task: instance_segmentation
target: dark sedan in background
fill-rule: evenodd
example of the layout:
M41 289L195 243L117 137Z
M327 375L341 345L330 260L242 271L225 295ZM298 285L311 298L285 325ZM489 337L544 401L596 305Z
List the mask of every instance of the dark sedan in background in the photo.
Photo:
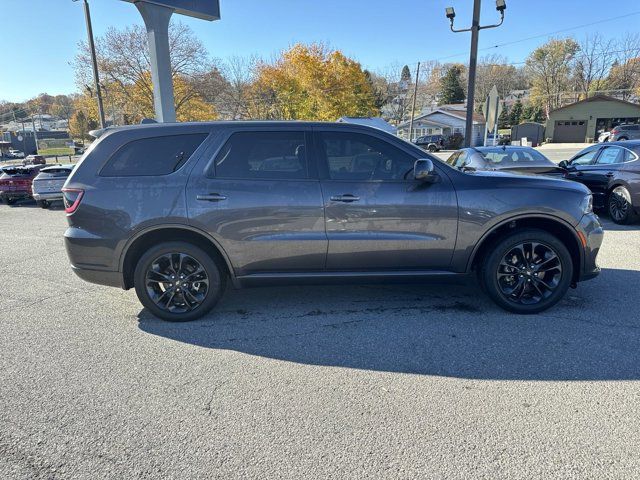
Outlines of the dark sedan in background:
M582 150L567 161L560 162L559 166L565 169L565 177L584 184L592 191L595 208L606 209L614 222L621 224L628 224L637 221L640 217L640 140L628 140L630 141L612 142L592 145Z
M448 158L447 163L457 169L469 171L475 170L488 171L500 171L531 174L540 174L556 176L563 176L565 171L532 147L518 146L506 146L464 148L455 152Z

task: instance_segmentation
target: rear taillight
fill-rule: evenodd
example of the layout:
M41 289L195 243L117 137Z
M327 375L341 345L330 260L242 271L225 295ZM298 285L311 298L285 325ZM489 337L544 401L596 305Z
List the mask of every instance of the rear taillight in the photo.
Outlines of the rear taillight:
M85 190L78 189L68 188L62 188L63 195L63 199L66 213L70 214L74 213L77 209L82 199Z
M616 128L613 128L611 131L611 133L615 135L616 134L620 132L620 129Z

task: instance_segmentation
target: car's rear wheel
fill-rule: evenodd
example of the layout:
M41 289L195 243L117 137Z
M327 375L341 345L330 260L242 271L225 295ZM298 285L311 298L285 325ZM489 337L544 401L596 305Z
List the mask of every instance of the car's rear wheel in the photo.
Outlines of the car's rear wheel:
M628 140L628 138L624 136L620 137L619 136L618 141L624 141Z
M41 200L36 202L38 206L44 209L48 209L50 205L49 201L45 200Z
M16 203L16 199L11 197L5 196L4 199L7 205L13 205Z
M628 190L622 186L618 186L612 190L608 197L608 211L611 218L616 224L629 224L635 222L638 218L631 201L631 196Z
M134 271L134 284L137 295L142 304L154 315L164 320L178 322L195 320L208 313L216 304L224 291L226 284L226 276L223 268L208 254L194 245L184 242L167 242L151 247L139 260Z
M514 233L501 240L483 261L481 272L481 281L486 292L498 305L509 311L521 314L529 314L541 312L556 304L565 294L569 287L573 276L573 263L567 247L556 237L542 230L532 229L518 233Z

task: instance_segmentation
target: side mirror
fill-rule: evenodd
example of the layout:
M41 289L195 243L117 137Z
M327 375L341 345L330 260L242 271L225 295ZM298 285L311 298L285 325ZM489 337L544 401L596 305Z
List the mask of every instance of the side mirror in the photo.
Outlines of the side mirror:
M430 159L417 159L414 164L414 178L420 181L430 183L434 183L437 179L437 175L433 163Z
M566 160L561 160L558 165L559 167L564 169L568 169L569 165L569 162Z

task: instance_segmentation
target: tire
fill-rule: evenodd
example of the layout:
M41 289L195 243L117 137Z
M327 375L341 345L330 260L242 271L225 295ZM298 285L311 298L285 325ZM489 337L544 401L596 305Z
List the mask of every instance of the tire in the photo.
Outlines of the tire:
M437 151L437 147L433 145L429 145L428 147L428 151L431 152L435 152Z
M4 199L7 205L14 205L16 203L16 199L14 198L8 197L4 197Z
M182 322L195 320L207 314L218 302L226 286L226 271L211 256L201 249L189 243L176 241L158 244L145 252L139 260L134 271L134 286L140 302L155 316L161 319L174 322ZM180 283L180 272L184 275L184 279L196 279L187 284L187 291ZM180 263L182 270L176 270ZM201 268L203 273L196 273ZM204 281L208 279L208 286Z
M628 190L623 186L618 186L613 189L608 196L607 205L607 210L611 219L616 223L624 225L633 223L638 220L638 215L635 213L634 208L631 202L631 196Z
M489 297L498 305L508 311L520 314L532 314L541 312L549 308L562 299L570 286L573 276L573 262L567 247L556 237L543 230L527 229L520 232L514 232L499 242L483 261L480 274L482 284Z
M624 141L628 140L628 138L623 136L624 137L620 137L619 136L618 141Z
M36 202L37 206L38 206L43 209L47 209L50 207L50 203L46 200L41 200Z

